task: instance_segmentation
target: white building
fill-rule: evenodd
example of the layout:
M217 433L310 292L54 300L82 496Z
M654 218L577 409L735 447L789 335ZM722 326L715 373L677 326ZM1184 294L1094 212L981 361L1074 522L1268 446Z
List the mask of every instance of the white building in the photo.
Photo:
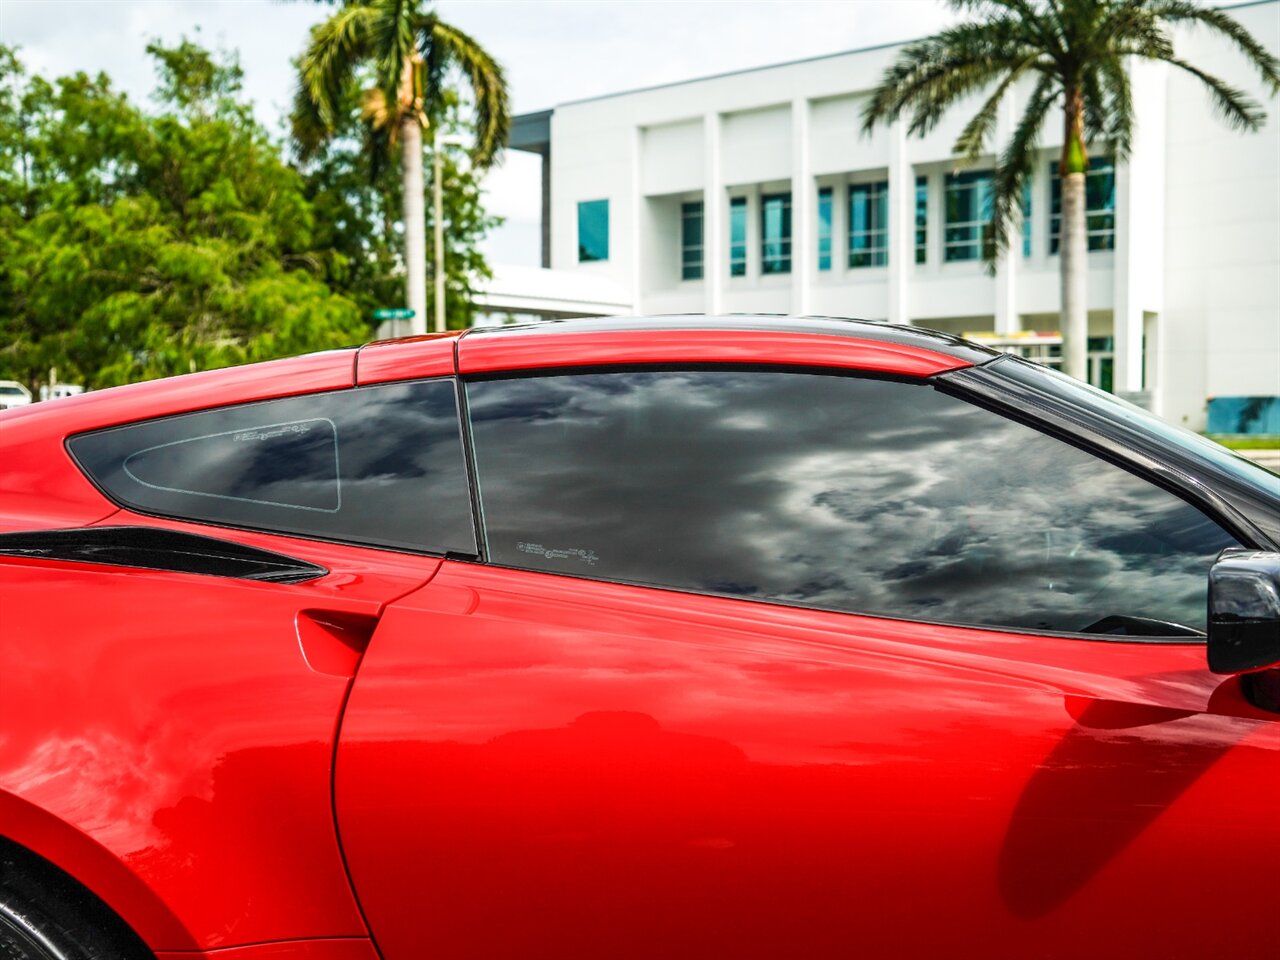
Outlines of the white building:
M606 281L636 313L757 312L865 317L1012 339L1057 333L1060 293L1054 207L1061 121L1047 122L1022 234L991 276L982 262L983 224L991 160L959 168L950 147L978 105L959 105L930 136L907 139L902 124L860 136L861 106L901 46L890 45L579 101L517 118L511 146L543 154L543 266ZM1092 380L1122 393L1146 392L1154 409L1173 421L1204 429L1209 397L1280 397L1280 106L1231 47L1202 31L1184 30L1175 35L1179 55L1239 86L1265 105L1270 119L1261 134L1236 134L1216 117L1199 81L1175 68L1141 61L1131 66L1138 122L1131 160L1117 169L1095 156L1090 185L1089 321ZM1280 53L1280 0L1264 0L1229 9L1270 50ZM997 140L1008 137L1029 89L1005 100Z

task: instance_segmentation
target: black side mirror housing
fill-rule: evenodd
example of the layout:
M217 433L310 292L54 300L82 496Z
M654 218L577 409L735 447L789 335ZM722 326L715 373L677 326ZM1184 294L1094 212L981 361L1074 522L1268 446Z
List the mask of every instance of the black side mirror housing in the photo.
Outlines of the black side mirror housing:
M1280 553L1231 549L1223 552L1210 570L1208 597L1208 664L1211 671L1221 674L1239 674L1280 665Z

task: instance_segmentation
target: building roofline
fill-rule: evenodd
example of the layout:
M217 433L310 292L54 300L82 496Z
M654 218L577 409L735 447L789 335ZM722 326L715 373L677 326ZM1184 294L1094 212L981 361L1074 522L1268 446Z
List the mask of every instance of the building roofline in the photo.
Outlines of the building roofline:
M906 45L926 38L914 37L907 39L773 63L731 70L724 72L657 84L561 102L550 108L528 112L520 116L531 116L535 114L550 114L556 109L620 97L633 95L690 84L717 80L767 70L787 67L862 53L867 53ZM1280 0L1244 0L1244 2L1218 6L1218 10L1227 11L1269 4L1280 3Z
M556 105L554 109L614 98L649 92L667 88L722 79L762 71L787 67L857 54L873 52L890 48L903 46L924 38L916 37L910 39L839 51L791 60L726 71L720 73L694 77L683 80L673 81L567 101ZM1280 2L1280 0L1255 0L1255 2Z

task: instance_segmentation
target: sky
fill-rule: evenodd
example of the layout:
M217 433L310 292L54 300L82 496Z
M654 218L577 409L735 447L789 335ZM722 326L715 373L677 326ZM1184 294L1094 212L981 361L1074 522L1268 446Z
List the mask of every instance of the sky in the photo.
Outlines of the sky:
M955 20L941 0L440 0L435 5L442 17L471 34L505 67L516 113L543 109L582 98L919 37ZM29 70L53 77L78 70L107 72L119 88L144 103L155 78L143 47L154 38L171 44L184 36L238 52L245 75L245 90L266 127L281 134L294 83L292 60L304 46L309 28L333 10L324 4L275 0L0 0L0 43L17 46ZM490 262L537 265L539 256L539 159L513 150L485 180L488 210L507 219L484 243Z

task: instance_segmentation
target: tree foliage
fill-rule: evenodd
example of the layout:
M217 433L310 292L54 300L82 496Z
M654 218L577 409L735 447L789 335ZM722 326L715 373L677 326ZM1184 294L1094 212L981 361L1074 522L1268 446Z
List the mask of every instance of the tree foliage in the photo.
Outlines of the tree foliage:
M317 242L334 253L325 270L329 284L353 297L366 317L376 307L402 304L404 297L403 256L403 180L395 165L387 163L381 135L364 122L359 106L371 80L367 70L354 71L336 102L336 124L331 135L312 143L299 162L307 177L307 194L317 213ZM477 244L501 220L485 213L480 183L469 159L445 148L442 153L444 241L446 272L446 312L451 328L468 327L474 315L473 283L492 274ZM442 93L439 129L450 136L463 128L466 107L454 90ZM427 271L434 276L434 246L426 244ZM429 235L434 226L432 206L427 203L425 229ZM430 143L426 152L428 166L433 160Z
M404 303L415 312L421 330L427 321L426 278L435 256L425 243L432 214L423 216L423 130L430 130L429 149L442 149L447 136L465 127L473 137L467 168L486 169L496 161L507 140L511 114L503 69L471 36L439 19L425 0L342 0L337 11L312 29L308 44L297 63L299 80L292 117L293 140L303 160L333 155L335 141L360 145L371 174L385 199L396 189L405 207L401 263L405 284ZM457 240L479 226L479 208L460 195L440 217L449 224L445 302L431 314L437 325L446 317L450 326L464 326L470 319L468 279L475 274L454 269L471 255L471 249ZM446 152L442 155L446 168L442 177L457 191L461 173ZM398 147L401 184L394 188L383 174ZM457 86L469 95L465 107L458 101Z
M370 310L400 302L396 248L402 227L394 178L371 182L351 143L337 139L300 169L254 118L234 55L216 54L186 40L174 46L149 45L158 76L151 107L144 109L113 88L108 76L79 73L52 81L26 73L14 50L0 47L0 379L19 379L35 389L55 367L59 379L97 387L363 342L371 335ZM452 234L451 272L486 270L475 244L492 221L482 214L478 186L467 170L453 169L447 207L462 229ZM452 288L465 296L466 283L455 278Z
M905 116L909 134L926 135L959 100L983 92L987 97L954 143L955 154L970 162L983 155L994 131L1000 102L1024 76L1035 81L1016 128L995 164L994 249L1003 250L1020 209L1023 187L1034 167L1039 132L1054 107L1062 109L1065 132L1059 168L1064 176L1087 169L1089 145L1102 144L1120 162L1128 155L1136 121L1126 63L1128 58L1164 61L1202 81L1219 115L1234 129L1257 130L1266 118L1262 107L1242 91L1175 55L1170 27L1183 24L1215 32L1235 46L1272 95L1280 90L1280 62L1227 12L1189 0L950 0L951 6L971 19L905 47L884 75L864 110L864 130Z
M481 170L494 163L506 143L510 122L508 91L501 66L468 34L441 20L419 0L344 0L339 10L312 29L311 40L299 63L299 85L294 108L294 135L304 154L346 129L354 110L366 127L366 145L379 144L384 148L370 156L375 162L395 138L400 125L412 119L424 127L448 122L447 114L458 103L446 80L453 72L463 76L471 97L469 130L474 134L471 162ZM351 96L353 81L361 80L358 99Z

